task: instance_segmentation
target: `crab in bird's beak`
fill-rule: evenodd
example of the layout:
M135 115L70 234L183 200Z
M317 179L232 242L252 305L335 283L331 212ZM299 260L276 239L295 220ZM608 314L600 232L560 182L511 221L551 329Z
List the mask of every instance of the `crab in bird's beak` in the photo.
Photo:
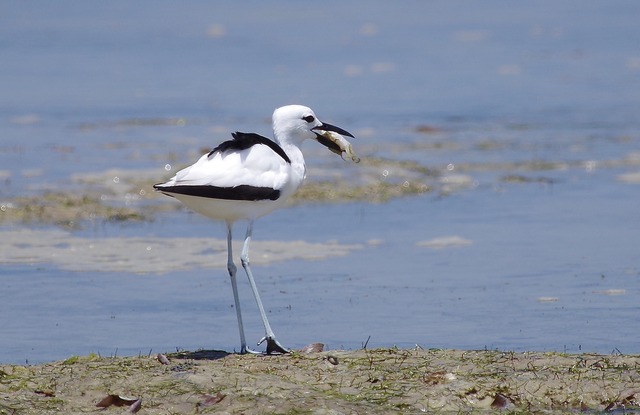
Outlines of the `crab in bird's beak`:
M311 128L316 135L316 140L321 144L327 147L331 151L339 155L344 158L343 153L353 162L357 163L361 160L354 152L351 143L342 136L347 136L355 138L351 133L339 127L327 123L323 123L317 127Z

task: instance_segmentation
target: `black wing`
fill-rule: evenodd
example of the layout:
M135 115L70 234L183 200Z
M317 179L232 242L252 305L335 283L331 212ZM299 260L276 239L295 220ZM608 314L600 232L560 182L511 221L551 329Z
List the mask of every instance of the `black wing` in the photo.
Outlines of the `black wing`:
M210 156L217 152L233 151L236 150L238 151L247 149L255 145L260 144L266 145L270 148L277 154L290 164L292 162L282 148L276 143L268 138L255 133L250 133L237 132L232 133L233 139L223 142L212 150L207 156Z

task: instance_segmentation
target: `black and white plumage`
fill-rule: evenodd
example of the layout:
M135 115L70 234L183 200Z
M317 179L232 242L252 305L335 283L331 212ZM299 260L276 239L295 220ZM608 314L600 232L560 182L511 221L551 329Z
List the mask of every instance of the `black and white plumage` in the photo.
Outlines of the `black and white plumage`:
M351 146L342 136L354 137L343 129L319 121L311 109L300 105L291 105L277 108L273 114L273 129L275 141L254 133L233 133L233 139L222 143L199 159L196 163L177 172L175 176L165 183L153 185L155 189L179 200L189 208L212 219L225 221L227 225L228 259L228 269L232 284L241 342L241 353L252 352L246 345L236 279L236 267L233 261L232 248L232 225L239 220L248 220L248 225L241 256L241 262L249 280L265 329L265 336L257 343L267 342L266 353L288 353L287 349L278 342L268 322L249 264L249 246L254 220L283 206L291 195L300 187L305 177L305 162L299 146L306 139L315 139L337 154L344 152L351 154Z

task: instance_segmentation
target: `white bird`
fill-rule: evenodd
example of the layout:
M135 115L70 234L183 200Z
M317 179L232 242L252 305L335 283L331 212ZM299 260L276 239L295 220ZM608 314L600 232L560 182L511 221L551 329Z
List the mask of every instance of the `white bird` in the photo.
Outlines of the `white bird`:
M177 172L175 176L165 183L153 185L155 189L169 196L175 197L192 210L213 219L226 222L228 255L227 266L232 285L241 343L240 353L255 352L247 347L244 332L236 278L237 268L233 262L232 245L232 225L239 220L248 220L245 240L240 258L246 273L264 325L265 335L257 344L261 344L266 341L266 354L290 352L279 343L268 321L250 268L249 257L249 248L254 220L283 206L287 200L303 183L306 171L303 155L299 147L305 139L315 139L335 153L340 154L344 152L354 161L360 161L353 153L351 146L342 136L354 137L350 133L338 127L319 121L311 109L300 105L291 105L277 108L273 113L272 124L275 141L254 133L232 133L233 139L222 143L200 158L196 163Z

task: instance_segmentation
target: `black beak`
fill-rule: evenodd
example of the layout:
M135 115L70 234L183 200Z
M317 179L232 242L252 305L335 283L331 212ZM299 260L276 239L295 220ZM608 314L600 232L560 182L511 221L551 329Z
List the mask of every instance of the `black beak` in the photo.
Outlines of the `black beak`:
M341 135L350 137L355 138L352 134L341 128L330 124L324 123L322 125L312 128L312 130L332 131Z
M342 150L339 145L322 135L316 132L316 140L321 144L327 147L328 149L336 154L340 155L342 154ZM341 128L327 123L323 123L322 125L312 128L312 130L329 131L337 133L341 135L350 137L355 138L352 134L345 130Z

